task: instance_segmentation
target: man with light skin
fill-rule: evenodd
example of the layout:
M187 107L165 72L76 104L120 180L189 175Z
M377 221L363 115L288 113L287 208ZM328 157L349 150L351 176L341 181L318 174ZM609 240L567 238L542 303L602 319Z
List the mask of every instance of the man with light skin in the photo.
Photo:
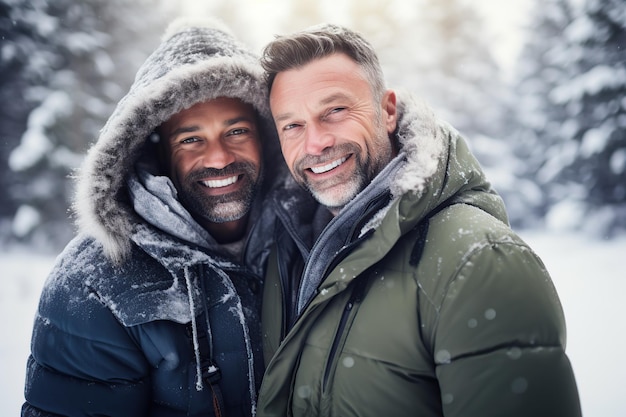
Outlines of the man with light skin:
M394 91L385 91L379 108L374 104L368 80L363 76L344 76L350 74L361 74L358 65L345 54L335 54L296 70L279 73L274 80L271 97L271 105L275 122L280 133L283 155L296 180L307 187L316 199L335 214L361 191L369 182L396 154L389 136L396 127L396 99ZM298 99L305 93L308 100Z
M421 416L432 417L539 416L580 417L580 405L575 380L565 350L565 319L556 291L541 260L509 227L504 203L491 186L461 135L434 115L430 109L407 94L386 89L377 56L369 43L353 30L333 25L323 25L278 38L266 46L261 59L270 85L270 105L285 160L293 178L274 194L272 207L278 219L264 286L263 313L263 344L267 366L259 395L258 416Z

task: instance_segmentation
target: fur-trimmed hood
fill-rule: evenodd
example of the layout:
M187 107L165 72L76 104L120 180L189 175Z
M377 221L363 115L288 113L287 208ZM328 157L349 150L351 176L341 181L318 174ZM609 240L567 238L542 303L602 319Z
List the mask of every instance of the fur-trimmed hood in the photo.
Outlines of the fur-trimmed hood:
M454 127L439 118L429 105L406 92L398 92L398 124L395 135L400 147L400 156L405 162L391 177L389 187L392 199L390 204L374 216L364 228L363 233L370 228L375 228L390 208L399 211L393 214L403 230L409 230L434 210L443 205L462 203L474 205L503 221L508 222L504 204L487 179L478 161L471 151L467 142Z
M77 191L73 207L80 232L93 237L101 243L108 257L115 261L123 259L129 252L130 240L135 224L141 221L133 209L128 197L127 180L136 163L147 151L147 141L155 129L173 115L197 103L220 97L238 98L254 107L259 114L264 149L275 139L268 103L263 70L258 63L258 58L236 39L221 21L209 19L200 20L178 19L169 26L159 46L147 59L138 71L135 80L128 93L120 102L102 130L97 141L89 151L77 175Z

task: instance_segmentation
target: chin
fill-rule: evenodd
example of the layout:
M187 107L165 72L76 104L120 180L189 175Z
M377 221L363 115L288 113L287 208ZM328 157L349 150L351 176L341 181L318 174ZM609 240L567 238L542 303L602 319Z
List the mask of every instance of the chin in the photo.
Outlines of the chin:
M324 192L312 191L312 194L317 201L332 211L338 211L351 201L360 192L360 188L355 183L348 186L345 184L336 190L328 191Z
M250 204L242 201L233 201L235 202L220 203L213 207L205 217L208 220L214 223L224 223L238 220L244 217L248 212Z

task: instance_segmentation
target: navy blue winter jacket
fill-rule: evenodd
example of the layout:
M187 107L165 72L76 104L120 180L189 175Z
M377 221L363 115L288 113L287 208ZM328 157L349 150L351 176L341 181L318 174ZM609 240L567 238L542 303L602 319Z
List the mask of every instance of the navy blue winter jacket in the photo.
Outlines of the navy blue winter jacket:
M219 388L226 415L249 416L261 376L259 330L258 307L260 279L243 265L213 257L199 248L191 248L147 226L134 236L141 246L132 245L131 261L117 267L103 256L101 246L89 238L77 237L59 258L44 288L34 326L31 355L28 365L24 416L60 415L75 416L212 416L214 410L211 384ZM210 375L211 347L215 353L212 358L220 375ZM207 320L210 325L211 345L207 336Z
M270 240L267 230L273 223L259 217L261 200L281 162L267 102L267 86L257 57L235 39L223 24L213 21L203 22L173 22L156 51L143 63L128 94L119 102L76 175L77 191L73 207L79 233L60 255L44 287L35 320L26 377L23 417L76 416L144 417L213 416L219 413L223 417L252 417L256 411L256 398L262 372L259 310L261 279ZM185 108L220 97L236 98L252 106L258 115L259 134L263 145L265 182L249 213L247 239L240 246L220 245L191 215L178 200L176 188L166 175L160 162L155 129Z

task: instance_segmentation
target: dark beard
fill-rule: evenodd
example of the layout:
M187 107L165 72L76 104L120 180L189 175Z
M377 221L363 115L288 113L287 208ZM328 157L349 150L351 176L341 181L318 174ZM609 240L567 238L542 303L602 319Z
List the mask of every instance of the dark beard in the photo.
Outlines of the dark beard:
M249 162L235 162L222 169L208 168L190 172L184 179L179 192L179 198L182 203L193 216L202 218L214 223L222 223L237 220L243 217L249 210L261 184L261 175L257 175L257 167ZM204 191L205 186L198 182L215 177L233 176L231 175L239 175L238 181L244 181L244 187L234 192L217 196L208 196Z

